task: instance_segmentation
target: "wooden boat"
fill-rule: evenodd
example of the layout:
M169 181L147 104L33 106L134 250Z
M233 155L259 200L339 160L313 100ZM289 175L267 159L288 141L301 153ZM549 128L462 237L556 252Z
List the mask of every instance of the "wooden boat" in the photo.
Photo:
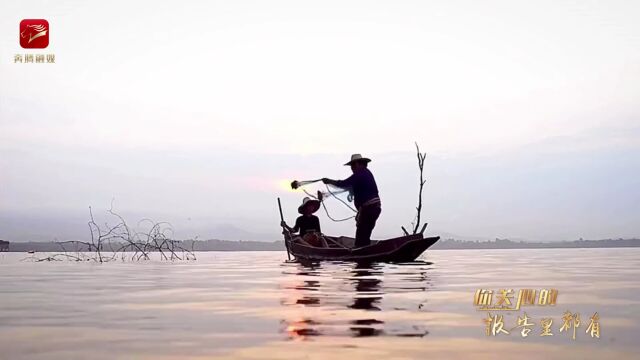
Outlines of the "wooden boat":
M315 247L310 245L304 241L298 236L292 235L285 231L284 233L286 245L290 254L294 256L296 260L303 261L320 261L324 260L335 261L378 262L408 262L413 261L417 258L427 249L439 240L438 236L425 238L422 233L394 238L386 240L372 240L370 245L357 248L352 247L356 239L345 237L334 237L326 236L324 237L329 246L327 247Z

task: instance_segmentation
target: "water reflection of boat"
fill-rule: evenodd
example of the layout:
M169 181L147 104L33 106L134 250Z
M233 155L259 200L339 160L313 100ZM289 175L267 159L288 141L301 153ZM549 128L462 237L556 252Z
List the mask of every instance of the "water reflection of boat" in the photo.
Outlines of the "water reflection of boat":
M286 328L286 332L290 338L295 339L303 339L310 336L317 336L322 334L312 326L319 325L315 321L308 319L302 319L287 324Z
M353 302L349 307L353 309L369 311L380 311L381 309L377 305L382 299L382 295L381 286L382 280L376 277L382 274L380 270L375 270L368 266L358 265L353 269L351 278L355 283L355 293ZM349 327L354 337L380 336L384 334L384 321L375 319L369 316L365 318L352 320Z
M287 263L287 266L295 267L295 272L283 272L288 276L283 287L286 296L280 300L283 306L291 307L291 317L283 319L281 331L291 340L303 340L319 336L373 337L380 336L423 337L429 333L421 323L412 321L407 322L405 312L418 310L418 306L399 308L396 295L393 302L382 304L386 292L402 293L425 292L429 281L423 272L424 266L431 263L415 263L408 265L395 265L391 268L387 265L379 263L367 264L312 262L301 262L297 264ZM409 272L414 273L415 277L408 277ZM395 314L401 315L398 320ZM415 286L416 282L423 285Z
M353 248L354 239L347 237L332 237L326 236L330 247L315 247L299 241L299 237L290 235L285 231L285 240L292 255L298 260L331 260L346 261L369 262L408 262L413 261L432 245L439 240L439 237L430 237L424 238L421 233L384 240L373 240L370 245L358 248Z
M373 271L369 267L365 267L359 264L352 272L353 276L351 278L355 283L355 290L354 303L348 307L353 309L372 310L380 311L379 307L375 306L382 298L380 287L382 280L372 277L382 272L378 271Z

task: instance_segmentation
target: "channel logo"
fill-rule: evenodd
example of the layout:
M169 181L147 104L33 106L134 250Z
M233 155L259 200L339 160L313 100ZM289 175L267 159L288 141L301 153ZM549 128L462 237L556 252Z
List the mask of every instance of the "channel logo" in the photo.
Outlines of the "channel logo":
M22 48L29 49L35 48L36 49L41 49L46 48L49 44L49 24L47 20L41 19L25 19L20 22L20 44Z

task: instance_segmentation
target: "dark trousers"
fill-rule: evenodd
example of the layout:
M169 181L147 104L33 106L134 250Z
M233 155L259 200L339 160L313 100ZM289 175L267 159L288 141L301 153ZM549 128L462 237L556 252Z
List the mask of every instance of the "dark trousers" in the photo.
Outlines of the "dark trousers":
M380 204L372 204L370 205L362 206L359 210L356 216L356 231L355 248L370 245L370 238L373 230L376 224L376 222L381 213L381 208Z

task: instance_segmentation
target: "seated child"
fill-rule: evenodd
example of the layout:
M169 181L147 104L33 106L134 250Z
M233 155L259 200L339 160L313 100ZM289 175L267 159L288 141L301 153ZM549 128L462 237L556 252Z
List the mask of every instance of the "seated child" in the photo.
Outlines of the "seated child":
M298 211L302 215L297 218L293 228L290 227L283 221L281 225L293 232L299 232L299 234L305 242L312 246L321 247L326 246L326 241L322 238L321 233L319 218L313 214L320 208L320 201L311 199L309 197L305 197L301 205L299 206Z

